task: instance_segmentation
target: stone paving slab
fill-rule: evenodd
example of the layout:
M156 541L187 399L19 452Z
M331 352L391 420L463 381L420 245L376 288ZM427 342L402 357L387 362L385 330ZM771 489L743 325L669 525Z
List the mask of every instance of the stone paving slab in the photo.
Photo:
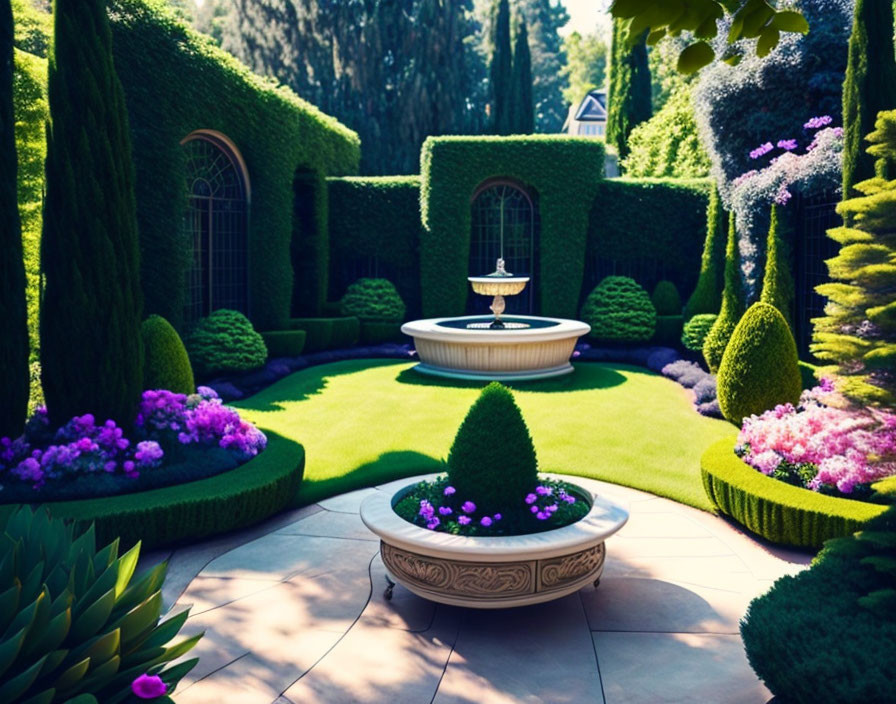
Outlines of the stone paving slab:
M337 512L326 510L275 531L275 535L299 535L325 537L333 537L358 540L373 541L378 541L377 537L366 528L357 512L353 513Z

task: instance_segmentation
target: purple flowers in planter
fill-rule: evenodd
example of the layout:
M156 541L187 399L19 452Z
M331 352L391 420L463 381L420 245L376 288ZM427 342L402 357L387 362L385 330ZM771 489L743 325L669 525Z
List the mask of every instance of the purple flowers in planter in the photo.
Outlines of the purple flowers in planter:
M476 512L476 505L470 501L466 501L462 504L461 509L463 512L468 514Z

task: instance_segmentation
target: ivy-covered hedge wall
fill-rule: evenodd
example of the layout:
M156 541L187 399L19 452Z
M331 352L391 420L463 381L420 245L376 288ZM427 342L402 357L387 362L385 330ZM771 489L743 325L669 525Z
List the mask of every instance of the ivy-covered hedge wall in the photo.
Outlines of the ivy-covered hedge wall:
M598 186L590 212L587 243L585 282L588 290L606 276L615 274L629 276L650 291L659 280L671 280L685 299L693 291L699 271L703 244L706 234L707 207L711 186L709 179L638 179L622 178L604 180Z
M185 196L185 155L179 143L194 130L205 129L222 133L236 145L246 163L251 191L249 222L249 281L250 317L258 329L280 329L290 315L293 286L292 250L301 249L305 264L298 283L305 298L299 307L316 313L326 299L329 256L325 176L357 173L360 151L358 135L287 90L256 76L235 59L186 26L162 0L110 0L109 9L113 34L115 65L125 91L131 127L137 182L138 215L142 247L142 271L146 313L158 313L179 327L182 322L190 248L182 239ZM301 228L294 243L294 183L297 172L314 187L312 228Z
M420 216L420 178L416 176L395 176L391 177L352 177L328 179L330 242L330 301L340 300L349 285L359 278L386 278L394 284L406 305L408 317L420 317L421 307L419 249L422 226Z
M591 203L604 175L604 144L597 140L541 135L504 137L439 137L426 139L421 154L421 204L423 229L420 252L420 277L422 292L422 314L427 317L463 315L469 288L467 281L470 243L471 199L477 187L488 180L499 178L514 180L529 191L538 206L540 217L538 270L539 312L544 316L575 317L582 285L583 265Z

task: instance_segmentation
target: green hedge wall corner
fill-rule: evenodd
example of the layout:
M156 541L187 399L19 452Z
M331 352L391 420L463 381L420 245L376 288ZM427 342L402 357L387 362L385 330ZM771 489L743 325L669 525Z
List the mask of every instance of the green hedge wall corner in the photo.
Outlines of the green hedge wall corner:
M270 331L261 333L270 358L287 357L295 357L301 355L305 347L307 333L302 330L286 330L282 331Z
M736 327L727 346L719 369L717 383L719 404L724 417L739 426L745 417L760 414L781 404L798 402L802 389L802 381L795 341L786 320L774 306L766 303L756 303L748 309Z
M165 319L157 315L151 315L142 323L141 330L144 347L144 370L143 385L145 389L165 389L176 393L193 394L196 389L193 371L187 351L178 333Z
M608 276L587 297L581 312L582 319L591 326L590 338L601 341L620 342L641 342L649 340L654 334L657 318L655 309L646 291L633 280L627 277L617 276Z
M292 318L289 322L290 329L306 331L305 352L309 353L332 349L341 349L350 347L356 344L360 338L360 322L357 317L351 316L347 317L323 318Z
M882 513L886 506L824 495L770 478L746 464L733 451L737 436L732 435L713 444L701 457L701 470L704 487L709 498L720 511L750 530L776 544L818 549L828 539L845 536L859 529L864 522Z
M362 321L361 324L360 343L363 345L375 345L388 342L400 342L403 337L400 323L388 322Z
M599 140L558 136L537 135L505 137L431 137L424 143L421 155L421 200L423 228L420 255L420 275L422 291L422 313L426 318L464 314L468 294L471 212L471 201L477 187L493 179L511 180L527 190L537 204L540 226L538 236L538 269L532 283L537 289L538 313L549 316L575 317L582 284L590 208L603 174L604 146Z

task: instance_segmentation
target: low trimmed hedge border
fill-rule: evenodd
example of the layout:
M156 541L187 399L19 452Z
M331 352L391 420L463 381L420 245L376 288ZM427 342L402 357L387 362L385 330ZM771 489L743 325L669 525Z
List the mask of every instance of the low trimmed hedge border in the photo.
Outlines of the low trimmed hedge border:
M701 471L704 487L710 500L723 513L755 533L776 544L819 549L826 540L850 535L861 528L862 524L886 510L887 506L820 494L767 477L741 460L733 451L737 437L732 436L713 443L701 457Z
M201 539L254 524L288 507L295 497L304 473L305 453L302 445L266 430L268 445L262 453L235 469L209 478L154 490L109 497L82 500L45 503L55 517L95 524L98 544L107 544L119 536L124 550L141 541L143 550L185 541L195 542ZM0 505L0 517L19 504Z

